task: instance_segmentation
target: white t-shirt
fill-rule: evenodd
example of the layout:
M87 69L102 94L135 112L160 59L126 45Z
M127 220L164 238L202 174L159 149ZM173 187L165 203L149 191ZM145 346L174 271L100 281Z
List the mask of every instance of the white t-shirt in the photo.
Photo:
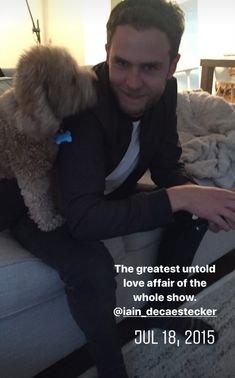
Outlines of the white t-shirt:
M105 182L105 189L104 193L105 195L110 193L116 189L122 184L135 168L138 162L139 156L139 141L140 121L134 121L133 124L133 129L130 143L126 152L124 156L117 167L106 177Z

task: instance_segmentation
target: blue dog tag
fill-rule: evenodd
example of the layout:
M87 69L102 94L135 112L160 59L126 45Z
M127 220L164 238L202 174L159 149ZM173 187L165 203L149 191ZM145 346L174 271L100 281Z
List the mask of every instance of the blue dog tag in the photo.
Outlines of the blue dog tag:
M71 133L70 131L65 131L67 132L61 132L57 134L56 133L55 140L56 144L60 145L61 143L65 142L69 143L72 142L72 138Z

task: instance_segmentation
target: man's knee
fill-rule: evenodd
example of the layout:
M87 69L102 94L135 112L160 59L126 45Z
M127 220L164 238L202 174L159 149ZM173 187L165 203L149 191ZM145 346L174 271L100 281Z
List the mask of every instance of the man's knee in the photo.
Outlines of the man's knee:
M87 258L86 263L83 263L83 267L81 270L81 259L77 263L73 261L73 266L70 267L64 275L63 280L66 285L66 292L71 292L71 290L82 298L85 297L87 301L96 299L97 300L105 300L105 298L111 296L115 293L116 285L114 265L113 259L108 251L102 243L97 243L96 248L94 245L90 245L91 249L96 249L92 253L88 252L86 258Z

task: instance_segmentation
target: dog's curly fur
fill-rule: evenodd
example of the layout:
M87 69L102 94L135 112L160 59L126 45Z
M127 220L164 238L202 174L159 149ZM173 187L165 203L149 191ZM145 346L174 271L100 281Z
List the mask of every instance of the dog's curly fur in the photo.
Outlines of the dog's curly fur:
M95 104L96 96L94 83L96 75L90 70L80 67L69 53L64 48L47 46L35 46L21 56L17 65L12 89L4 93L0 98L0 179L7 178L16 178L30 216L42 231L50 231L62 224L64 218L56 212L52 196L50 173L58 151L58 147L55 142L54 137L60 128L62 119L67 116L77 113Z

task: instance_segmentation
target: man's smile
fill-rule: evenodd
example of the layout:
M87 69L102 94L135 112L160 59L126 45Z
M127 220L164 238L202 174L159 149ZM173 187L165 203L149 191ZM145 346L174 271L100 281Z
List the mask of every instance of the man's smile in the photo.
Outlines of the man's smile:
M146 94L135 92L125 91L121 90L119 93L121 94L119 95L126 97L127 99L134 100L140 100L146 97Z

